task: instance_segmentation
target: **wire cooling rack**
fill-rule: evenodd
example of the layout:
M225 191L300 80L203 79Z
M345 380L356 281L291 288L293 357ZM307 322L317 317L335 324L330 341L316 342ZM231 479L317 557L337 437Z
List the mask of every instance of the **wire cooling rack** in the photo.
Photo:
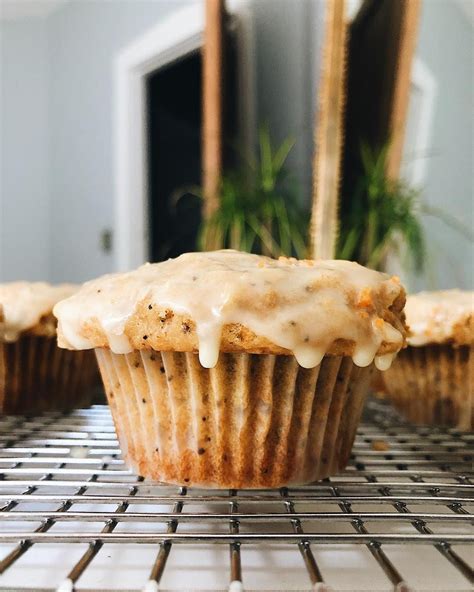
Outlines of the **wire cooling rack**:
M403 422L386 404L371 400L359 430L350 465L341 475L312 485L276 490L201 490L147 483L127 470L122 460L108 407L98 406L64 415L54 413L32 418L0 417L0 590L145 590L232 590L388 590L473 590L474 436L453 430L414 428Z

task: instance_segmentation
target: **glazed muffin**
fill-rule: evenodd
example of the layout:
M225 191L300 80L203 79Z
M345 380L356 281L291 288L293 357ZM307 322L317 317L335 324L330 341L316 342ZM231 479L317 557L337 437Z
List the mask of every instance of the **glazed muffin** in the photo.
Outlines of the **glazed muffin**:
M384 374L384 381L389 397L397 408L413 423L456 427L463 430L472 430L474 426L474 292L454 290L432 292L423 292L408 297L405 311L410 332L408 340L409 346L400 354L390 370Z
M318 480L344 468L349 457L373 364L384 370L404 343L405 329L403 320L404 290L398 280L349 262L278 260L232 251L189 253L163 263L147 264L130 273L110 275L85 284L78 293L56 305L59 346L74 349L95 348L123 454L137 473L157 480L185 485L236 488L275 487Z
M52 313L53 306L60 300L72 294L77 290L77 286L66 284L54 286L44 283L13 282L0 285L0 412L7 414L34 414L48 410L65 410L89 403L91 395L91 384L97 384L97 366L94 357L88 352L70 352L57 348L56 331L57 322Z

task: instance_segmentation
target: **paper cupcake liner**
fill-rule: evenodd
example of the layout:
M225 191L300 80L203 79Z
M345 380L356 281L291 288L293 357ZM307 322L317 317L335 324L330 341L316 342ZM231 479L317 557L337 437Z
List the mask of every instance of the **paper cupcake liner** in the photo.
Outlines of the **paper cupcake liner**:
M98 384L97 365L92 351L70 351L58 348L56 344L56 338L30 335L21 337L14 343L0 343L0 412L7 414L33 414L56 410L63 411L92 404L93 387Z
M203 369L196 354L171 352L139 351L124 355L113 354L108 350L98 348L96 352L123 455L129 465L140 475L164 482L184 485L229 488L277 487L310 482L336 473L345 467L348 461L366 394L371 368L362 369L355 366L350 358L326 356L318 368L308 370L300 367L293 356L242 354L221 354L217 366L212 369Z
M474 348L467 346L453 347L449 345L430 345L419 347L409 347L400 353L390 369L384 373L384 380L389 397L397 409L411 422L420 425L435 425L453 427L467 431L474 430Z

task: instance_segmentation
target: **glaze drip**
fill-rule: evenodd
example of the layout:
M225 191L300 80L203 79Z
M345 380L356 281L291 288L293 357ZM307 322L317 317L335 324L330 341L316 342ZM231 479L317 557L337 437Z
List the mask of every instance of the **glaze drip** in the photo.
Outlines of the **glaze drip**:
M204 253L188 253L158 264L147 264L130 273L109 275L85 284L78 293L56 305L53 312L59 319L60 346L76 349L97 347L96 339L84 328L95 323L106 336L108 346L114 353L128 353L133 350L128 327L140 303L146 301L153 308L170 310L192 320L196 327L200 362L205 367L214 367L218 359L223 328L228 325L239 324L271 343L292 352L302 367L311 368L317 366L336 340L346 340L354 344L353 359L358 366L367 366L373 362L379 367L388 367L390 356L378 355L383 343L391 346L390 351L398 351L404 344L404 332L384 319L389 308L404 291L398 280L348 261L301 261L286 258L278 260L229 250Z

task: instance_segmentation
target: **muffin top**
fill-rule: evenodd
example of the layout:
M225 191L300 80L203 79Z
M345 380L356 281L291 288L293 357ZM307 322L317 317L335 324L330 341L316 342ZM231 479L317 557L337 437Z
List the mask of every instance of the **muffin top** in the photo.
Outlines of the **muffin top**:
M280 354L294 354L300 365L309 368L318 365L325 354L352 356L358 366L368 366L375 358L378 368L388 367L394 354L404 345L405 333L403 309L406 294L398 280L348 261L316 261L281 258L277 260L231 250L224 250L206 253L188 253L161 263L147 264L129 273L107 275L83 285L79 292L55 306L54 313L58 319L58 342L61 347L76 349L106 347L117 353L128 353L133 350L150 348L159 351L199 352L201 365L212 368L217 362L219 351Z
M22 333L26 332L37 335L52 336L56 335L56 320L52 314L53 307L58 301L71 295L79 288L75 285L63 284L54 286L43 282L26 282L21 281L0 284L0 341L12 342L17 340Z
M410 332L408 343L413 346L419 346L430 344L452 343L456 345L466 345L474 342L474 292L453 289L444 291L422 292L408 296L405 311Z

